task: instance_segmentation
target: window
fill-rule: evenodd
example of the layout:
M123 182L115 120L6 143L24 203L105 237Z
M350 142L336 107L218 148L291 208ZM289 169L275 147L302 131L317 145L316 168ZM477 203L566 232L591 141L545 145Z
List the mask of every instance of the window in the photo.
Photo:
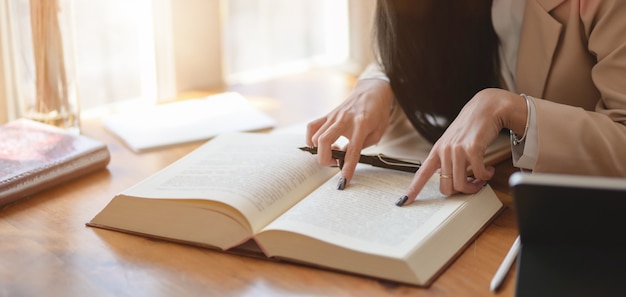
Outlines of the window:
M225 79L229 83L237 83L257 80L287 73L301 71L313 66L335 65L346 61L348 57L349 40L348 36L348 12L346 0L227 0L225 5L224 40Z
M356 47L368 48L369 26L363 24L369 22L374 0L132 0L81 1L69 0L73 5L76 68L82 112L98 107L135 100L146 102L170 98L183 91L216 89L229 84L256 81L305 70L314 67L323 67L344 64L362 56L354 51L356 35ZM0 108L9 111L8 118L16 117L15 90L23 78L16 75L14 62L19 39L14 26L28 17L28 0L9 0L0 2L0 84ZM5 115L0 115L1 123Z
M154 49L152 18L152 0L144 0L70 1L59 1L62 12L71 12L62 16L72 30L62 32L71 42L75 71L78 83L78 95L82 111L113 103L132 99L154 97L156 87ZM1 51L4 63L3 73L10 86L4 93L8 95L7 104L13 111L12 118L19 114L20 105L10 101L25 96L33 96L28 84L34 81L34 67L32 59L33 47L30 33L31 28L29 4L31 0L8 0L3 3L1 9L0 34L6 43Z
M82 109L87 109L124 100L142 98L146 99L155 97L156 87L154 33L152 14L152 0L108 0L104 1L74 1L76 56L76 66L79 79L79 94Z

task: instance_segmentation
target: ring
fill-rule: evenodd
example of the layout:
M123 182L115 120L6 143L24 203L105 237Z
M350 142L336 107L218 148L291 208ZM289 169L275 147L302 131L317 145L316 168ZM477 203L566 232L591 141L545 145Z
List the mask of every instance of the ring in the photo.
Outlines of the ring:
M440 178L447 179L452 178L452 177L451 173L450 175L443 174L440 174Z

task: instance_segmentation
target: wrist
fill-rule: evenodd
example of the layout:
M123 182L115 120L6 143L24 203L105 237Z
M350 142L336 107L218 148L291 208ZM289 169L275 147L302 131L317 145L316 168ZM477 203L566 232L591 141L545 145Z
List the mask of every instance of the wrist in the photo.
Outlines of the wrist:
M514 114L514 119L511 123L510 128L510 134L513 145L517 145L521 143L525 140L528 130L530 123L530 108L531 101L530 97L523 93L519 95L524 100L525 107L519 107L519 102L517 102ZM524 110L527 112L520 112Z

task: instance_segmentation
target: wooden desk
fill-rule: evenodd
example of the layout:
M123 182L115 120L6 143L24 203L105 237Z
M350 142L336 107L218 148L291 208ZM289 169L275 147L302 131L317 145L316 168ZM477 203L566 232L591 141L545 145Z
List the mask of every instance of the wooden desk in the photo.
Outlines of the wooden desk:
M93 228L85 227L86 223L107 204L114 195L136 183L197 147L199 143L187 144L139 154L133 153L104 129L98 120L83 121L83 134L108 143L113 158L107 169L86 176L35 195L0 211L0 296L296 296L513 296L515 271L511 271L498 295L489 291L489 282L516 236L516 224L512 210L508 207L428 289L387 283L365 278L290 264L277 263ZM279 126L291 125L324 114L347 96L351 83L349 77L315 74L249 86L233 87L232 90L241 92L278 120ZM509 176L513 170L509 161L498 165L498 175L492 184L505 204L511 205L507 184Z

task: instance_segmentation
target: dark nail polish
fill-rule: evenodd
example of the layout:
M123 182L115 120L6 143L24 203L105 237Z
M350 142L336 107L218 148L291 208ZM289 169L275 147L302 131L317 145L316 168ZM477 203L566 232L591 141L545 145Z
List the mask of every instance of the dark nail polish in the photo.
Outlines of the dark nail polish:
M344 190L347 181L345 177L341 177L338 182L337 186L337 190Z
M396 201L396 205L398 206L401 206L405 204L407 202L408 198L409 197L405 195L401 197Z
M339 161L339 167L341 171L342 169L344 164L344 160L342 159L337 160Z

